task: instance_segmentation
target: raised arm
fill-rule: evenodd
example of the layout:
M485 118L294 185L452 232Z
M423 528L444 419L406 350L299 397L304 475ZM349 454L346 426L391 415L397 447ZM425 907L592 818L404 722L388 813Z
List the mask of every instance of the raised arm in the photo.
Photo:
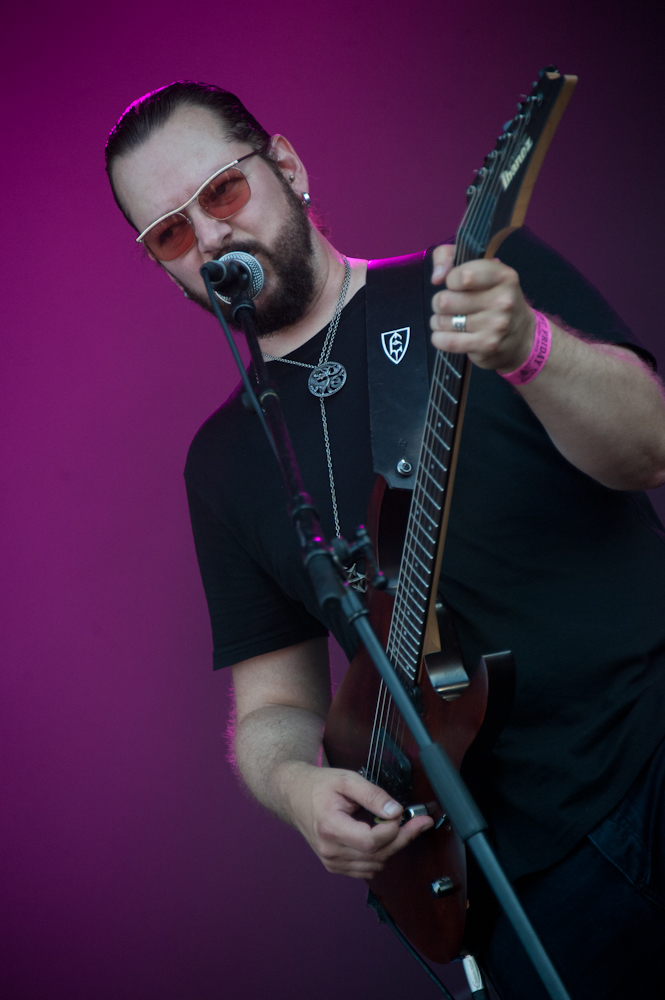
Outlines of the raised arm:
M383 791L354 772L329 768L321 748L325 717L331 700L327 639L315 639L241 662L233 667L237 722L235 752L239 770L253 795L279 817L299 829L328 870L367 880L383 868L387 859L433 823L429 817L418 817L399 827L402 808ZM372 826L353 816L361 806L385 821Z
M659 382L635 353L626 348L586 340L551 323L552 343L549 358L535 380L517 389L544 426L556 447L572 464L610 488L627 490L656 488L665 482L665 405ZM524 299L516 272L499 261L477 260L452 269L453 247L440 245L434 252L433 284L446 283L448 287L433 296L432 341L438 349L466 353L477 366L505 373L518 369L528 357L533 341L535 323L533 312ZM453 333L452 315L467 315L466 333Z

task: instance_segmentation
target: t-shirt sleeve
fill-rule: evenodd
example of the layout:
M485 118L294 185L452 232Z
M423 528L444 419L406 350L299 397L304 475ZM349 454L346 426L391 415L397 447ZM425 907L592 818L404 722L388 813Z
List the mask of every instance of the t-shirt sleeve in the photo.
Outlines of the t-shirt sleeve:
M655 359L639 342L633 333L594 286L571 264L526 227L522 227L511 234L500 246L497 255L500 260L517 271L523 292L535 309L561 319L570 327L592 338L630 348L642 358L651 368L656 369Z
M310 639L328 635L328 630L299 603L285 595L274 580L256 563L239 542L236 536L209 508L189 484L187 490L195 546L210 615L213 638L213 668L217 669Z

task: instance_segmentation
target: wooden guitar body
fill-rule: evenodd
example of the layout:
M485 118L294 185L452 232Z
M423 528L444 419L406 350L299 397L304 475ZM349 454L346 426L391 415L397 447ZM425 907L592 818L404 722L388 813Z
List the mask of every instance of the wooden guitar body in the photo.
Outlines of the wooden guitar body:
M389 860L385 870L367 883L396 923L427 958L444 964L457 957L464 928L467 901L464 846L446 819L436 828L426 832ZM326 723L324 746L331 766L365 772L380 692L380 678L366 651L361 646L336 693ZM487 678L484 668L477 669L468 688L456 699L448 702L437 695L424 668L421 672L418 697L422 707L423 720L433 738L442 745L458 769L482 722L487 698ZM395 579L411 496L409 491L390 490L380 478L371 499L368 520L371 537L375 539L377 563L389 579ZM411 788L397 787L401 782L378 781L381 786L404 805L425 804L437 823L443 818L417 757L417 750L407 730L400 745L411 766ZM370 621L385 646L393 613L394 595L372 589L369 594ZM450 880L451 891L436 899L430 886L444 877Z

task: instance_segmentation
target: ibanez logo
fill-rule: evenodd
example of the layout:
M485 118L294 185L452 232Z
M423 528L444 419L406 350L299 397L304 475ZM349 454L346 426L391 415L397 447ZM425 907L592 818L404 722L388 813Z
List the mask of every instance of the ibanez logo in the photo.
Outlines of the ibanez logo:
M529 137L527 137L509 168L500 174L501 183L505 191L510 184L523 163L527 155L533 146L533 140Z

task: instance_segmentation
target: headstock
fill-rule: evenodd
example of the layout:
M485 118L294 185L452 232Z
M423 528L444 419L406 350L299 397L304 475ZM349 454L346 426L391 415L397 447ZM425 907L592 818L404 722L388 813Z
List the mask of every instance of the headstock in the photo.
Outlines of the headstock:
M577 76L562 76L555 67L549 66L541 70L530 94L519 103L517 115L506 124L494 148L486 157L472 184L467 190L467 210L457 233L455 263L480 257L493 257L502 241L515 229L523 224L532 190L549 145L577 81Z

